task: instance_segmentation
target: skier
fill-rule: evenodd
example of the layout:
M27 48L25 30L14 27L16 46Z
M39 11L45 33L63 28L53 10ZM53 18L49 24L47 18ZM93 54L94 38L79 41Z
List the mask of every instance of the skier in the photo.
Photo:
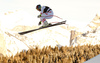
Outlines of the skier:
M52 9L51 9L47 6L41 6L40 4L36 6L36 8L39 12L40 10L40 15L38 15L38 18L40 18L40 22L37 24L40 25L43 23L43 27L48 26L50 24L45 20L47 19L51 19L53 17L53 13Z

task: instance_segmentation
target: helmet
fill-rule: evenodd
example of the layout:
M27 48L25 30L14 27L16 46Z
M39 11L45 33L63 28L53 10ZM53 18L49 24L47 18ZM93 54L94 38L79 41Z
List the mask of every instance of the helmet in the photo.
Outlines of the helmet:
M40 4L36 6L36 9L39 10L41 9L41 5Z

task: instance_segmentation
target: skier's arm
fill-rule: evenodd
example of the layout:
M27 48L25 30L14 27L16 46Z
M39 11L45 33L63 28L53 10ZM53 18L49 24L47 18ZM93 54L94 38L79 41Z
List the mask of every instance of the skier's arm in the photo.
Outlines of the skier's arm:
M40 15L36 16L39 18L43 16L44 16L45 13L43 13L44 11L45 6L44 6L40 8L42 9L41 10Z
M41 16L41 14L36 17L40 18Z
M40 12L41 16L42 17L48 16L47 15L47 13L44 13L45 6L44 5L41 9L41 14Z

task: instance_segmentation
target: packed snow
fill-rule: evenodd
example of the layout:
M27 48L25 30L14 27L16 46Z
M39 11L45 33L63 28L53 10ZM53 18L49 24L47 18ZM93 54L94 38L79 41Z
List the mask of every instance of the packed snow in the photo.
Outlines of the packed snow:
M10 0L9 2L4 0L0 2L1 6L0 6L2 10L0 10L0 37L3 37L4 41L5 40L3 45L6 45L5 50L7 55L9 56L14 55L18 52L22 51L23 50L27 50L35 47L36 46L40 47L38 48L43 48L45 46L49 46L49 45L53 47L57 46L61 47L62 46L70 46L70 31L74 29L75 30L77 30L77 32L86 33L88 32L86 31L90 31L92 30L89 26L88 28L88 24L91 26L95 27L96 25L93 24L93 21L92 21L96 14L98 14L100 17L99 10L100 10L98 1L79 1L78 0L73 2L72 1L62 0L64 1L59 0L47 1L43 0L41 3L41 1L37 1L29 0L31 1L21 0L16 0L14 1ZM49 22L59 22L65 20L67 20L66 25L62 25L53 27L40 30L23 35L19 35L18 32L34 29L38 28L38 22L41 20L36 16L40 14L39 13L35 8L35 7L37 4L46 5L51 7L54 12L54 15L59 16L57 17L63 18L62 20L56 17L54 17L51 19L46 20ZM81 36L83 35L79 35L73 40L73 44L76 45L83 45L88 43L89 44L99 44L100 40L98 39L100 36L100 27L98 26L95 33L90 32L92 33L87 34L87 37ZM99 19L96 15L95 22L96 24L97 22L99 26L100 24ZM6 5L5 5L1 3L6 3ZM95 37L94 39L90 37ZM95 4L94 6L91 4ZM56 1L56 6L55 4ZM62 5L57 5L60 4ZM77 37L77 42L76 40ZM89 24L90 22L91 24ZM91 41L92 39L92 43ZM22 2L24 3L21 3ZM11 4L12 3L14 4ZM9 5L10 4L12 5Z

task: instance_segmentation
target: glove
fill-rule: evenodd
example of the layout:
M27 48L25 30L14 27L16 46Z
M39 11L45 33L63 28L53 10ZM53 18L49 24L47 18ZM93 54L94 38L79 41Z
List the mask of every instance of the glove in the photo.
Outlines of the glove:
M40 25L41 25L41 21L37 24Z
M36 17L40 18L41 16L41 14Z

